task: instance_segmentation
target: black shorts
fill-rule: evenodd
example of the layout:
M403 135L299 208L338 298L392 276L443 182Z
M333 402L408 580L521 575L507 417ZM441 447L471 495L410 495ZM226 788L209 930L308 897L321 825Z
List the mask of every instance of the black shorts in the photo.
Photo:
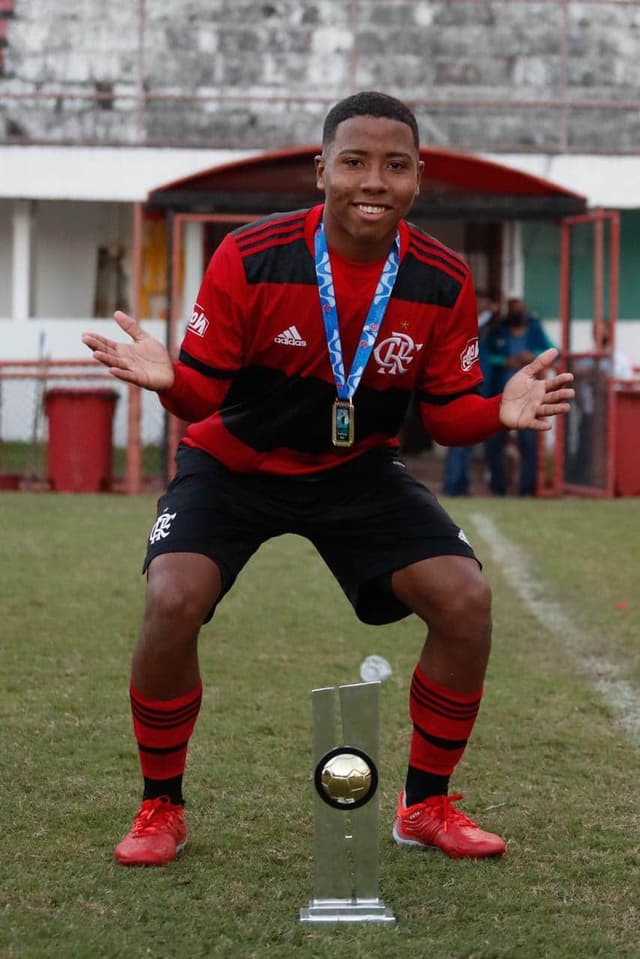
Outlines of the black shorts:
M336 578L361 621L370 624L393 623L412 612L394 597L390 584L392 572L421 560L448 554L476 558L461 529L440 506L433 494L410 474L397 452L389 448L377 449L330 471L299 477L235 473L201 450L181 445L176 456L177 473L158 503L158 515L150 534L143 572L157 554L191 552L208 555L221 570L224 596L252 554L268 539L287 533L301 535L312 542Z

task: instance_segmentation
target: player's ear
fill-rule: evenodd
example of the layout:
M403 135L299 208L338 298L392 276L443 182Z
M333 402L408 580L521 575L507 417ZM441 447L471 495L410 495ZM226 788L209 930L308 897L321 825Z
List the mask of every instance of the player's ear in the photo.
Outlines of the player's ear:
M325 162L322 155L315 155L314 160L316 175L316 184L319 189L324 189L324 174Z
M415 192L416 196L419 195L421 187L422 178L425 166L424 161L419 161L417 167L417 180Z

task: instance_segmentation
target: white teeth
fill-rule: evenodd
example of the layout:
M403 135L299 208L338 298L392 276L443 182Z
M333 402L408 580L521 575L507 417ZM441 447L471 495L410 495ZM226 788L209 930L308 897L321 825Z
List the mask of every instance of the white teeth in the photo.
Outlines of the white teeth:
M373 214L383 213L385 208L377 206L365 205L360 204L359 207L363 212Z

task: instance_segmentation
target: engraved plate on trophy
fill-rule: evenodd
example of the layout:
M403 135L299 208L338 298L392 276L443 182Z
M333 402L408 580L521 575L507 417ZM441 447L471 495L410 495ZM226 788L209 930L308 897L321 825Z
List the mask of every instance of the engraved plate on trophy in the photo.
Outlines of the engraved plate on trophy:
M379 812L378 777L380 682L370 682L344 686L312 690L313 815L313 896L307 908L300 909L300 922L374 922L395 923L395 917L379 896Z

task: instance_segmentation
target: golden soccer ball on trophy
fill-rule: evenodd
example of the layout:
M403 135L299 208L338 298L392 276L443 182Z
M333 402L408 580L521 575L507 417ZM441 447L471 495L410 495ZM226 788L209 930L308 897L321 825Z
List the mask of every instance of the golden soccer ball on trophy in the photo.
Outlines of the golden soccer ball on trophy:
M377 786L377 772L373 763L363 752L347 747L333 750L322 758L316 770L316 787L321 797L333 807L348 809L364 805L373 795Z

